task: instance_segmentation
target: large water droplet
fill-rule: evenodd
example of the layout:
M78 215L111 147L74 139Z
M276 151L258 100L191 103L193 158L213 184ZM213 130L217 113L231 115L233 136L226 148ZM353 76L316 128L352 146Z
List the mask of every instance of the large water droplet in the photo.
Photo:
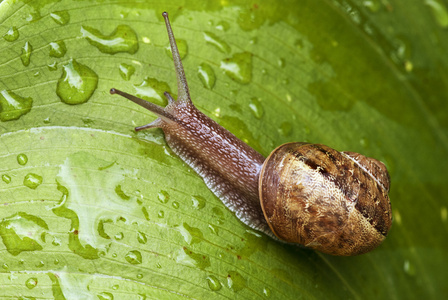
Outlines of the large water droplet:
M176 227L176 228L180 233L183 237L186 243L191 244L189 245L201 242L203 239L203 235L202 231L198 228L189 226L186 222L181 225Z
M115 193L122 199L126 201L130 200L131 198L130 196L125 193L122 189L122 188L121 184L120 184L115 187Z
M238 53L234 54L231 58L224 59L221 63L220 67L225 73L229 77L239 83L246 84L250 82L252 77L252 54L248 52L244 52L242 53Z
M135 71L135 67L134 66L123 63L121 65L120 63L119 69L120 75L123 79L127 81L130 80L131 76L133 75Z
M214 275L210 275L206 277L206 280L209 288L213 291L217 291L221 289L222 285L218 279Z
M45 231L49 229L48 226L44 220L38 217L23 212L19 212L11 216L3 219L0 223L0 235L2 238L7 251L12 255L16 256L24 251L34 251L43 249L40 243L44 243Z
M25 284L28 289L32 289L37 286L38 282L37 278L29 278L25 283Z
M141 264L142 262L142 256L140 252L136 250L131 250L133 251L129 251L125 256L126 261L127 261L131 264Z
M64 25L68 23L70 20L70 14L65 10L61 11L57 11L50 13L51 18L58 24L60 25Z
M147 243L147 239L146 235L142 232L139 231L137 234L137 239L140 244L145 244Z
M181 248L176 254L175 252L175 258L176 262L185 265L193 267L196 267L202 270L203 270L211 265L209 257L204 255L204 254L197 253L190 250L185 247Z
M92 70L86 66L77 62L73 58L69 63L63 66L64 69L62 75L58 81L56 92L60 99L65 103L74 105L84 103L89 99L97 88L98 80L98 75Z
M447 28L448 26L448 11L444 4L440 1L434 0L425 0L425 4L430 7L431 10L439 26L443 28Z
M167 191L161 190L158 194L158 199L161 203L165 203L164 204L168 202L170 198L170 196Z
M24 177L23 184L26 186L31 189L35 189L41 184L43 179L40 175L33 173L29 173Z
M52 57L56 57L58 58L63 57L66 53L67 49L66 48L65 42L62 40L58 40L60 41L52 42L50 44L50 51L49 55Z
M30 59L33 49L32 45L28 42L26 42L24 46L22 48L22 53L20 57L22 62L24 66L28 66L30 63Z
M197 195L195 195L191 197L192 203L193 208L197 209L201 209L205 207L206 203L206 201L204 197Z
M28 156L27 158L26 154L22 153L18 155L17 156L17 162L21 165L25 165L28 161Z
M19 32L17 28L14 26L12 26L3 36L3 37L6 41L11 42L17 40L19 36Z
M0 121L6 121L15 120L28 113L31 109L33 101L31 97L22 97L10 91L2 90L0 93Z
M214 46L220 51L224 53L230 53L230 46L225 42L213 33L211 32L205 31L203 34L205 41L210 44Z
M264 289L263 287L263 293L266 297L270 297L271 295L271 290L269 288L265 287Z
M2 180L7 184L9 184L11 181L11 177L9 175L5 174L2 175Z
M212 89L214 86L216 81L216 77L214 71L210 65L206 63L202 63L198 68L198 76L202 83L205 88Z
M227 284L229 288L236 292L237 291L239 291L246 287L247 283L246 284L246 279L239 273L235 271L229 271L228 273L227 280Z
M89 43L94 46L100 51L104 53L111 54L115 54L121 52L126 52L132 54L137 53L139 46L137 36L135 32L132 28L127 25L118 25L116 29L109 35L104 35L98 30L88 26L82 26L81 29L82 36L86 38Z
M52 210L57 216L71 220L71 227L69 232L68 247L74 253L86 259L97 259L104 255L111 243L111 239L105 230L113 227L105 225L110 222L115 223L119 221L128 222L121 216L125 215L132 216L138 215L139 207L134 201L124 201L115 192L116 186L122 184L126 175L132 172L110 161L105 161L89 153L83 152L77 152L66 158L60 169L56 179L58 191L62 193L60 202ZM95 202L95 209L91 209L93 201Z
M167 83L158 80L154 78L146 77L143 82L138 85L134 85L136 91L136 95L141 98L149 101L160 106L166 106L168 103L166 99L163 94L166 91L173 95Z
M186 41L182 39L176 39L176 43L178 48L179 54L181 59L183 59L187 56L188 52L188 45ZM172 60L172 57L171 48L169 44L165 49L166 49L166 53Z
M249 106L249 107L253 115L258 119L259 119L263 116L264 112L263 106L262 105L259 99L255 97L251 98Z

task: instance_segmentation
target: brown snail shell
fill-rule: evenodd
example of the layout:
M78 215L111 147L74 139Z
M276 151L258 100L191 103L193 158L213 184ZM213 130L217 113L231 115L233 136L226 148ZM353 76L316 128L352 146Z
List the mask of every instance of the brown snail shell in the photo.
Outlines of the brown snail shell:
M281 240L299 244L333 255L355 255L365 253L375 248L384 240L391 225L391 208L388 195L389 179L385 166L380 162L356 153L339 152L325 145L301 143L287 143L275 149L266 160L262 168L259 185L260 200L265 217L273 233Z

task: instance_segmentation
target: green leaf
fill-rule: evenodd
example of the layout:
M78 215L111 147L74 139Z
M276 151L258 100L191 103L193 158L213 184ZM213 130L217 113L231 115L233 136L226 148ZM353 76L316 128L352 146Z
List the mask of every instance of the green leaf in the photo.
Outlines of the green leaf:
M448 167L448 4L447 0L403 1L394 0L200 1L5 1L0 1L0 173L1 298L109 299L244 298L294 299L298 298L379 299L439 299L448 294L446 255L448 248L448 181L445 174ZM193 100L197 107L264 155L287 141L306 141L325 144L337 149L358 152L384 161L390 171L394 224L385 242L373 252L355 257L334 257L274 241L242 224L206 187L202 179L170 151L159 129L135 133L133 128L153 121L156 116L126 100L107 93L113 87L158 101L165 88L176 92L176 78L170 53L166 50L168 39L161 13L168 10L176 38L182 41L183 61Z

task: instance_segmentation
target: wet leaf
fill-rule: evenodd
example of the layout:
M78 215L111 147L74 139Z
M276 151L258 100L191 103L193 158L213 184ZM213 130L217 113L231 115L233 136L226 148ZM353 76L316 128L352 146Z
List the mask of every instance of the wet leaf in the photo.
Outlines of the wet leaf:
M178 3L171 1L0 1L0 175L0 245L1 255L0 298L112 299L179 298L214 299L237 298L308 299L439 299L448 294L446 256L448 249L448 181L445 174L448 167L448 30L448 3L443 0L419 1L378 0L286 1L191 1ZM133 128L153 121L155 116L134 104L108 93L112 87L157 100L166 88L176 93L176 75L166 48L168 40L161 12L169 11L176 38L182 40L183 60L192 98L196 106L266 156L281 143L296 141L323 143L340 150L355 151L384 161L390 171L394 224L385 243L371 253L356 257L333 257L280 243L247 228L208 190L202 180L170 151L159 129L135 133Z

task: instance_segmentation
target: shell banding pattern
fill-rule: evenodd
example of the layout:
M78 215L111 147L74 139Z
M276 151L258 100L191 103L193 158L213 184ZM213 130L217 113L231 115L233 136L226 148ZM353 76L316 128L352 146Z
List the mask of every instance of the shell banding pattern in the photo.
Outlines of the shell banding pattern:
M381 162L358 154L339 152L325 145L301 143L289 143L276 148L265 161L260 177L260 199L265 217L274 234L282 240L293 243L298 243L310 248L334 255L355 255L365 253L375 248L384 240L391 225L391 209L388 195L389 181L386 169Z

